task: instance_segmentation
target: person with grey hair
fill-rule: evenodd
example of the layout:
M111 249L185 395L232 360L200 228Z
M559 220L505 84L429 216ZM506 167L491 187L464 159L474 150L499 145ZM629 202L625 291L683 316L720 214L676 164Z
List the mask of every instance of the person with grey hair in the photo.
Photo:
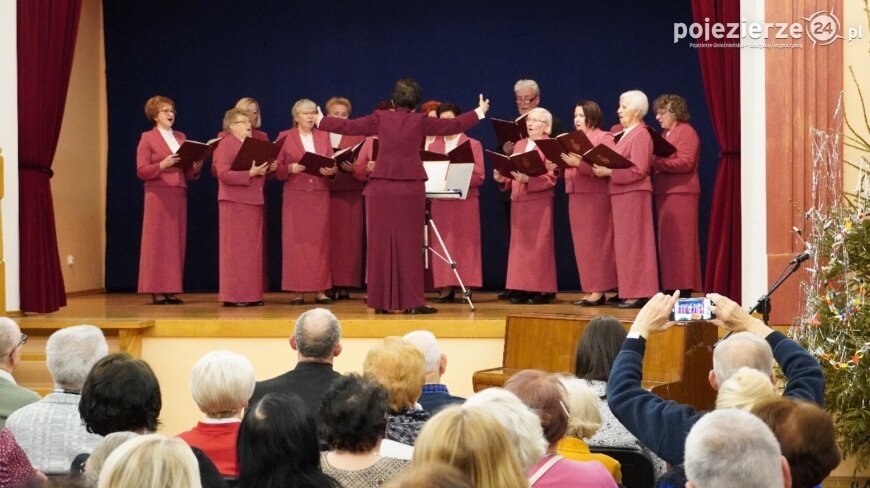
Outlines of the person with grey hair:
M27 335L22 333L17 323L12 319L5 317L0 317L0 356L0 395L0 428L4 427L6 420L11 413L24 406L38 401L40 397L36 392L19 386L12 375L13 370L17 367L20 361L21 351L27 340Z
M253 366L246 356L225 350L208 352L192 367L189 378L189 385L192 397L201 411L206 415L206 419L200 422L192 429L177 435L191 446L201 449L215 465L222 476L229 478L238 478L239 470L236 453L236 443L242 416L242 410L247 407L256 382Z
M648 336L667 329L675 323L667 320L679 295L678 291L672 296L659 293L639 312L614 363L607 389L607 401L614 415L634 435L660 457L672 465L682 464L686 450L686 432L707 413L696 411L692 406L661 398L641 386L643 361ZM713 350L714 362L720 365L709 376L711 386L716 390L728 379L725 375L737 371L741 366L756 367L764 366L763 375L770 376L769 362L765 359L770 352L781 368L787 382L782 396L807 400L822 406L824 399L824 376L818 361L798 344L781 333L770 328L759 319L751 316L736 303L722 295L711 293L706 296L713 302L712 309L716 318L709 322L738 334L723 341ZM768 347L748 348L747 333L763 339ZM736 339L739 343L729 344Z
M425 381L421 394L417 401L423 409L433 415L446 406L457 403L463 403L465 399L450 394L446 385L441 383L441 378L447 368L447 356L441 350L433 333L425 330L417 330L406 334L403 338L421 350L424 356L426 372Z
M623 301L617 304L617 308L641 308L648 298L659 290L657 260L652 208L652 184L650 173L653 156L653 143L643 119L650 107L646 95L637 89L622 93L619 99L618 117L623 130L616 138L615 151L631 162L631 167L615 169L593 164L592 171L598 178L608 178L613 217L613 234L619 296Z
M688 481L686 488L721 488L738 486L744 488L791 488L791 475L788 462L782 454L778 441L766 424L750 413L737 409L725 409L711 412L696 423L686 437L686 449L685 470Z
M108 346L102 331L93 325L78 325L61 329L51 334L46 343L46 362L53 381L54 390L44 398L12 413L6 423L33 464L46 474L61 474L67 472L73 459L80 453L91 451L102 437L88 432L81 420L78 409L82 387L88 374L95 363L108 354Z
M294 334L289 338L290 347L297 352L297 364L294 369L271 379L257 382L249 403L252 406L268 393L298 394L314 417L319 418L319 411L323 394L341 374L333 370L333 361L342 351L340 322L332 312L323 308L316 308L307 311L300 315L296 322Z
M510 439L510 444L515 447L519 461L524 471L528 471L534 465L545 455L547 448L547 442L544 435L539 416L521 401L516 395L505 389L491 386L474 394L462 405L462 409L480 409L485 411L498 421L506 430Z

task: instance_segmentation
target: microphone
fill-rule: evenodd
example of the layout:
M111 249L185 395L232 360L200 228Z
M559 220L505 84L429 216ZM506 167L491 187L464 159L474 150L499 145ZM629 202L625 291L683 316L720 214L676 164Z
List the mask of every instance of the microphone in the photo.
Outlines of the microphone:
M805 251L798 255L789 262L789 264L798 264L803 262L811 258L814 254L812 248L808 247Z

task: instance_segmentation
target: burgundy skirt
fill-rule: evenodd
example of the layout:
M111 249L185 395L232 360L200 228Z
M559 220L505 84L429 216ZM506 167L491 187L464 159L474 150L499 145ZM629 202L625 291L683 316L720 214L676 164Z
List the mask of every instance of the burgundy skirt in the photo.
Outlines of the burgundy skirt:
M666 290L685 289L702 291L700 264L700 257L698 227L698 216L699 194L693 193L671 193L655 195L658 223L658 245L662 288Z
M144 210L141 243L138 288L138 293L181 293L182 287L186 245L187 207L186 197L187 189L183 187L146 187L144 195Z
M340 287L360 288L362 283L363 225L364 213L364 201L361 191L357 190L349 191L334 191L330 193L330 230L331 252L331 268L333 285Z
M613 238L613 228L610 195L606 193L571 193L569 197L569 217L574 251L582 290L586 292L603 292L617 287L617 278Z
M457 271L466 287L482 287L481 236L479 198L470 196L467 200L434 200L431 206L433 220L451 256L456 263ZM452 269L444 260L430 253L430 265L433 272L434 284L436 288L460 285ZM430 245L434 251L446 256L430 228Z
M555 293L557 288L553 225L553 198L542 198L528 201L512 201L510 217L511 221L511 232L506 283L506 289L532 292Z
M284 193L282 220L282 289L297 292L313 292L326 290L332 287L330 253L330 191L290 191Z
M226 201L219 201L219 302L255 302L263 299L263 210L263 206Z

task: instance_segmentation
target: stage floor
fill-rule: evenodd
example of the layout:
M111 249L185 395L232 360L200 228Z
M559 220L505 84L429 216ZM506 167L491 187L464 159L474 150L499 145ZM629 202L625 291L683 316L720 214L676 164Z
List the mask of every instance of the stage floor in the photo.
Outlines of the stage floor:
M611 306L593 307L577 307L571 303L581 297L579 293L560 293L553 303L545 305L514 305L497 298L497 293L475 293L472 298L477 309L473 312L466 303L442 304L427 303L438 308L438 313L427 315L410 315L399 313L377 314L365 305L364 293L353 293L350 300L339 300L330 305L316 305L312 295L306 295L305 305L290 305L291 293L266 293L264 306L252 307L223 307L214 293L189 293L181 295L184 305L151 305L150 295L93 293L68 297L68 306L50 314L30 314L17 318L24 328L41 328L52 329L74 324L89 323L104 327L141 323L145 327L164 328L159 325L172 325L173 334L168 330L161 331L173 335L189 336L182 324L210 324L225 329L217 334L225 337L235 324L245 328L252 336L269 336L270 324L275 325L283 336L287 333L286 324L304 311L318 306L328 308L341 320L346 333L350 336L380 336L421 327L442 329L442 334L456 335L459 329L465 329L459 336L495 337L502 336L505 317L509 314L530 313L565 314L587 319L603 314L612 315L629 322L636 316L637 310L621 310ZM209 336L206 331L197 326L202 336ZM256 329L251 324L260 324ZM384 328L372 327L379 324Z

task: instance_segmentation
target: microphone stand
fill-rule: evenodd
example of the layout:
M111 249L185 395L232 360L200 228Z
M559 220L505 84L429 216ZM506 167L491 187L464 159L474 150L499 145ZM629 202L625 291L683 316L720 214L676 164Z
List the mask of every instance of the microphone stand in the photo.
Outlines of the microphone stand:
M765 294L760 297L758 301L749 312L751 314L758 311L762 314L763 323L767 324L769 323L771 308L771 295L794 273L800 268L802 262L809 258L809 256L801 260L799 256L788 263L786 268L782 272L779 277Z

